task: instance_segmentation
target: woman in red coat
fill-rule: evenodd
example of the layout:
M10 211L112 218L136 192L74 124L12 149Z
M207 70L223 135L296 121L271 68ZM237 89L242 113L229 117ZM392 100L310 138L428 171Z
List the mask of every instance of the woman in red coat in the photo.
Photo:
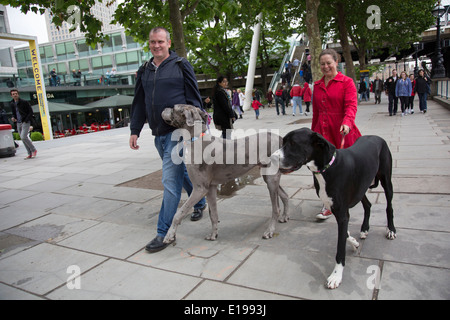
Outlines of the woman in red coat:
M302 93L303 101L305 102L306 108L305 115L307 116L310 111L310 105L312 98L312 92L307 81L306 83L305 81L304 86Z
M320 67L324 77L314 83L312 130L321 134L327 140L338 148L346 148L350 147L362 135L355 124L355 118L357 110L357 92L356 87L352 79L337 71L338 61L338 54L332 49L325 49L319 56ZM325 209L316 217L320 219L327 219L332 213Z

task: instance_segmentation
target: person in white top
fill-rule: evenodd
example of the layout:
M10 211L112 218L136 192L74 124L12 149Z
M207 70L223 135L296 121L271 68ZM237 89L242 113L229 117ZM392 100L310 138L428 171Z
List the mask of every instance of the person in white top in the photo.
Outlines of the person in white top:
M237 89L238 95L239 93L240 108L242 112L244 112L243 108L244 104L245 96L243 92L239 89Z

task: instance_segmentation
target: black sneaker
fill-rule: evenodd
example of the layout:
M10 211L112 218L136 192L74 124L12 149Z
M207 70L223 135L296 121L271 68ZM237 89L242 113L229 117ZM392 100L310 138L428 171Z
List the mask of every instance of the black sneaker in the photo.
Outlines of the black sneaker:
M145 250L150 253L154 253L160 251L164 249L169 245L173 243L174 243L175 240L174 240L170 243L163 243L164 237L157 235L153 240L146 245Z
M203 215L203 211L206 209L207 205L205 203L205 206L199 209L194 209L193 214L192 212L190 220L193 221L197 221L201 219L202 219Z

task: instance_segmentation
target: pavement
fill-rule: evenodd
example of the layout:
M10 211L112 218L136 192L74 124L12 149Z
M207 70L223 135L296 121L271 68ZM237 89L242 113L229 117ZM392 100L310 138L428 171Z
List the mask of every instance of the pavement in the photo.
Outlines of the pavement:
M140 150L135 152L128 147L129 129L125 128L35 143L38 153L36 159L24 160L25 150L22 144L14 157L0 159L0 299L68 299L281 300L313 299L378 300L403 299L450 299L450 111L432 101L428 101L428 113L419 113L416 99L415 115L388 117L387 100L383 95L382 105L364 102L359 105L356 123L363 134L376 134L386 139L393 155L394 217L398 238L392 241L385 239L385 199L380 187L367 194L372 203L371 230L366 240L359 240L359 231L363 216L362 204L352 208L349 231L361 243L357 251L347 245L347 259L341 286L336 291L325 288L326 279L334 268L337 238L337 226L334 218L319 223L315 218L322 206L314 191L312 174L306 168L282 177L281 183L290 196L290 222L277 225L275 237L267 241L260 238L270 219L271 207L267 189L260 176L248 175L221 189L218 205L220 222L218 240L213 242L203 240L211 228L208 216L197 222L185 219L178 229L176 245L154 254L147 253L143 248L156 234L157 217L162 197L160 188L136 183L145 177L157 176L162 165L147 126L139 140ZM261 109L260 120L255 119L253 110L245 112L244 119L236 121L234 136L241 136L263 128L277 130L282 135L301 127L310 127L311 116L292 116L288 107L287 116L277 116L274 108ZM212 134L219 135L218 130L212 129Z

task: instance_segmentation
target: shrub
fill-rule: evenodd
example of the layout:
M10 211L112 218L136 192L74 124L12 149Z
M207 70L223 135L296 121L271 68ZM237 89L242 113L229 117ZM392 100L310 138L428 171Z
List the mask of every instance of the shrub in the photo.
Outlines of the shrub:
M44 139L42 133L38 132L32 132L30 137L31 137L32 142L33 141L43 141Z
M14 140L21 140L19 133L15 132L13 132L13 136Z

